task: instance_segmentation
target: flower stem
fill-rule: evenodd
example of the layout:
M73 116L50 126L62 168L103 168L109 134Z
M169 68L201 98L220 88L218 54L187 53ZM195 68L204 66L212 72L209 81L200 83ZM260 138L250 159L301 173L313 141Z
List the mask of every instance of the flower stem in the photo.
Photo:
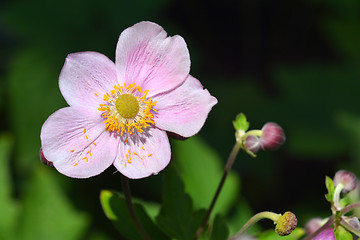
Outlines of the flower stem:
M314 238L323 231L329 228L333 225L334 220L334 216L331 216L325 224L318 229L313 233L304 238L303 240L312 240Z
M355 202L357 203L354 203L345 207L340 210L341 211L343 215L349 212L350 211L354 210L356 208L360 207L360 202Z
M230 240L235 239L233 240L238 239L238 237L242 234L250 227L260 220L266 218L270 219L274 221L275 224L281 216L281 214L278 214L271 212L264 211L266 212L262 212L258 213L249 219L247 223L231 238L230 239Z
M333 202L334 200L334 206L336 210L340 208L340 196L341 192L344 188L344 185L341 183L339 183L336 187L334 193L334 197Z
M227 176L230 170L239 151L241 147L241 142L237 141L236 142L233 148L227 161L223 175L216 191L208 210L201 225L198 229L196 233L195 240L199 239L199 238L203 232L210 217L212 211L214 207L220 193L225 182Z
M123 176L121 176L121 181L124 194L126 202L129 212L136 227L139 231L140 234L144 240L151 240L151 239L143 227L136 214L132 204L131 195L130 189L129 180L127 177Z

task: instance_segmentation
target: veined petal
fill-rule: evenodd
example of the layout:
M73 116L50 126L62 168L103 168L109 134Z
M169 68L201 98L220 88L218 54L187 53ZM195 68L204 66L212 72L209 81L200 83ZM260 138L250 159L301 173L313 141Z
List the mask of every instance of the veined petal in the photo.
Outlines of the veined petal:
M112 164L117 153L118 140L105 130L105 126L98 110L91 111L87 108L79 107L67 107L59 110L52 114L44 123L41 130L41 141L43 153L46 159L52 162L55 168L61 173L70 177L79 178L86 178L97 175L102 172Z
M119 147L118 155L113 165L125 176L132 179L137 179L146 177L152 174L156 174L167 166L171 157L171 152L168 138L165 132L155 128L151 128L137 136L132 134L133 138L129 138L126 142L120 142Z
M98 107L100 101L102 101L104 94L110 90L113 89L114 85L118 83L116 73L115 64L108 58L104 55L96 52L80 52L68 55L59 77L59 85L62 95L70 106L83 106Z
M202 127L212 107L217 103L217 99L215 97L211 96L208 90L204 89L200 82L193 77L189 75L185 82L179 87L174 90L167 93L159 95L153 98L157 103L156 108L157 112L155 115L155 126L166 131L172 132L184 137L189 137L197 133Z
M183 83L189 73L190 67L190 59L188 50L185 42L183 38L177 35L172 37L167 37L167 34L160 25L150 22L140 22L122 32L119 38L116 51L116 65L119 81L129 84L135 83L135 85L139 86L144 90L149 90L149 97L170 90Z

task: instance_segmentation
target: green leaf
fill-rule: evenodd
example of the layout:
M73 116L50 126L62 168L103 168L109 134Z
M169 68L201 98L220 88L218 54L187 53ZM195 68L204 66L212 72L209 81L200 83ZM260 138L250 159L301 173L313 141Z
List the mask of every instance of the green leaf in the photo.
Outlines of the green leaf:
M269 230L264 232L259 235L258 239L261 240L297 240L301 238L301 237L305 235L305 230L301 228L296 228L290 235L286 236L280 236L277 234L276 234L274 230Z
M235 120L233 122L234 127L236 131L241 130L243 130L245 132L247 131L249 127L249 123L246 118L246 116L242 113L241 113L237 115Z
M122 235L127 239L136 240L143 240L131 217L128 210L125 199L123 195L119 193L107 190L102 190L100 196L101 202L105 215L111 220L113 224L120 233ZM136 214L139 220L146 231L152 239L165 240L169 238L164 235L154 223L148 215L144 208L140 203L134 202L133 205Z
M65 59L61 58L54 60L54 53L50 51L46 52L40 47L21 49L14 57L8 73L8 97L9 95L8 106L9 112L6 114L11 118L9 122L16 138L15 153L17 171L21 174L28 174L36 165L34 161L39 162L39 149L40 143L39 130L48 116L60 107L65 106L65 102L61 96L58 85L59 72Z
M212 233L211 236L211 240L227 240L229 237L229 229L224 217L222 215L218 214L219 215L216 215L213 225Z
M352 240L353 238L352 234L346 230L341 226L338 226L335 230L335 232L334 230L336 240Z
M328 192L325 196L327 200L331 203L333 202L335 187L333 181L330 177L326 176L326 182L325 180L326 187L328 191Z
M9 240L12 239L16 239L14 235L16 231L16 224L18 219L19 213L19 203L13 199L12 199L11 195L13 194L12 184L10 174L9 162L10 158L10 154L12 147L13 143L13 139L9 135L3 134L0 137L0 207L0 239L5 239Z
M28 182L23 200L23 211L19 223L19 228L20 230L18 239L27 240L37 239L56 240L78 240L86 234L89 223L89 217L83 213L75 210L64 194L58 183L55 179L50 170L52 169L42 166L33 172L33 176Z
M185 185L185 191L192 197L195 209L205 208L206 210L209 206L215 193L221 179L224 169L225 161L221 160L219 156L198 136L195 136L185 141L173 141L173 154L176 166L179 170L179 174L183 180ZM221 192L211 215L213 218L218 213L226 214L237 200L240 190L240 181L238 175L234 172L230 172L228 176Z
M190 240L194 239L197 230L205 216L205 211L201 210L194 212L193 208L192 201L189 195L185 193L183 183L175 171L175 170L169 167L164 180L163 199L163 206L161 210L160 214L156 219L159 227L169 236L176 239L186 240Z

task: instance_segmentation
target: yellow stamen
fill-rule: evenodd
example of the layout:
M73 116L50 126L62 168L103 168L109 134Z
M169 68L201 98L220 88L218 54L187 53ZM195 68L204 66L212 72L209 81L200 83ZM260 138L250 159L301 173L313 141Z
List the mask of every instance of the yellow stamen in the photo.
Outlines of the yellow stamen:
M99 104L98 110L102 112L101 116L105 119L103 122L106 126L106 130L112 132L116 132L122 136L125 134L133 134L136 132L141 133L148 127L155 123L153 119L154 117L153 113L157 111L153 108L157 103L151 99L153 98L147 98L148 90L143 91L140 86L135 86L135 83L129 84L124 83L123 87L118 84L113 87L114 88L104 95L103 99L106 103Z

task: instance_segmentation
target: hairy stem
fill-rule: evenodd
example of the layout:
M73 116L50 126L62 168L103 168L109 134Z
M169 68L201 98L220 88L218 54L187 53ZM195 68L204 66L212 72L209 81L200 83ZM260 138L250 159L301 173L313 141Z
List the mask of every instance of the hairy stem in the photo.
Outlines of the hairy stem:
M151 240L151 239L143 227L136 214L132 204L130 188L129 181L128 177L122 176L121 179L122 186L126 202L129 212L134 223L140 234L144 240Z
M210 205L207 212L201 225L198 229L196 233L195 240L196 240L200 237L203 232L210 217L212 211L214 207L220 193L230 170L237 155L237 154L241 147L241 143L237 141L234 146L231 152L227 162L225 168L223 175L217 189Z

